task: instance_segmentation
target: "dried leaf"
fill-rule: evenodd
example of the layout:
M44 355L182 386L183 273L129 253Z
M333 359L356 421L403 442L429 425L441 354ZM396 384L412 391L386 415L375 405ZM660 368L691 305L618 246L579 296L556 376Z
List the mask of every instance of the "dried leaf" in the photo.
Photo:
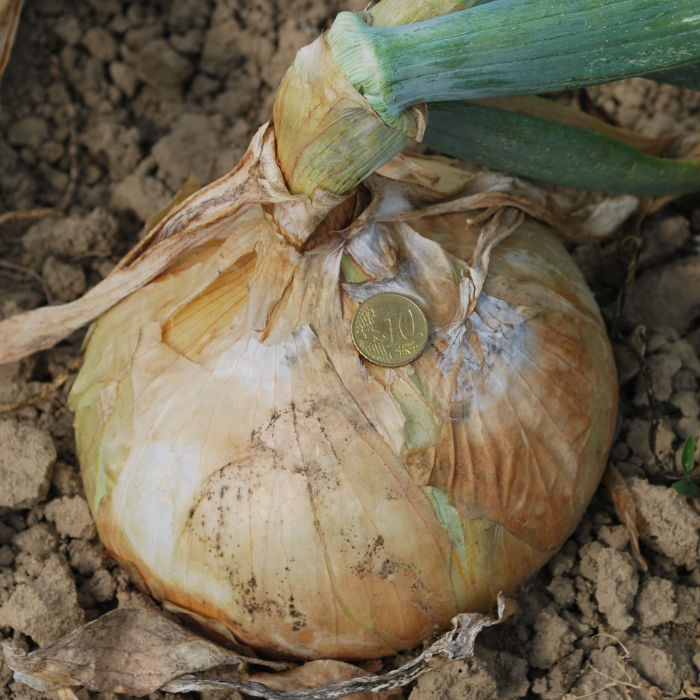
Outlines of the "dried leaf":
M390 213L383 211L382 220L414 220L458 211L491 210L507 207L515 208L553 228L564 238L576 242L597 241L611 234L638 209L639 198L629 195L620 195L605 198L576 209L570 206L562 207L561 199L554 198L549 188L538 186L520 179L488 171L483 171L471 176L470 180L461 183L459 196L447 199L441 198L436 204L426 200L425 193L421 202L420 190L416 190L412 208ZM408 171L404 163L408 156L388 162L378 173L392 179L404 177ZM433 187L422 182L425 187L441 193L452 183L449 177L451 169L447 163L438 161L442 165L441 172L448 174L444 181ZM417 181L414 176L408 182Z
M163 219L173 210L201 188L201 184L196 176L192 173L185 182L175 194L169 203L164 207L149 217L144 226L145 232L149 232L155 228L160 222Z
M586 206L576 212L572 216L578 223L582 232L594 240L598 240L613 233L638 210L640 202L638 197L623 194L604 198L603 200Z
M78 696L70 689L65 688L57 691L57 700L79 700Z
M637 519L637 508L635 496L616 467L611 462L603 475L603 482L610 492L617 515L628 532L633 553L637 561L644 571L648 571L648 566L640 551L639 544L639 531Z
M157 611L139 608L115 610L75 630L52 645L28 654L7 644L3 645L7 664L14 671L16 679L41 692L46 692L77 685L82 685L93 691L127 693L139 697L154 691L170 680L182 674L196 672L225 664L229 665L249 661L268 663L242 657L199 636ZM286 664L269 664L274 668L285 668Z
M0 321L0 364L14 361L35 352L50 347L153 279L186 252L215 237L224 235L232 223L253 204L289 201L296 199L287 191L276 164L274 140L269 124L260 128L239 165L222 178L199 190L163 219L148 235L127 254L106 278L80 298L66 304L40 308Z
M249 680L262 684L275 691L282 692L310 689L318 689L324 685L371 676L368 672L352 664L328 659L309 662L288 671L277 673L259 673L251 676ZM402 697L401 692L394 689L378 693L366 692L353 693L347 696L347 700L388 700L392 698Z
M23 0L0 0L0 78L1 78L9 59L16 32L23 3Z
M418 678L422 674L443 664L448 660L458 660L473 655L476 638L483 629L500 623L509 616L512 611L504 595L498 594L498 617L494 619L478 613L463 613L452 619L453 627L417 657L398 668L381 675L367 675L306 690L277 690L258 682L229 679L209 679L193 677L182 677L168 683L160 689L169 692L185 692L224 689L234 689L253 697L271 700L329 700L361 693L372 693L375 698L379 692L404 686Z
M313 661L293 669L286 664L241 656L199 636L156 610L139 608L115 610L67 635L51 646L30 653L3 643L6 664L14 671L14 678L40 692L53 692L81 684L91 691L125 693L140 697L159 689L169 692L184 692L220 689L235 689L254 697L274 699L317 700L345 697L361 700L396 697L392 690L403 686L449 659L453 660L472 656L476 638L482 629L501 623L510 613L506 599L499 593L497 620L478 613L462 613L453 619L453 627L416 658L397 669L375 676L356 666L332 660ZM224 665L229 666L240 664L265 666L279 673L242 674L246 678L201 678L190 674Z

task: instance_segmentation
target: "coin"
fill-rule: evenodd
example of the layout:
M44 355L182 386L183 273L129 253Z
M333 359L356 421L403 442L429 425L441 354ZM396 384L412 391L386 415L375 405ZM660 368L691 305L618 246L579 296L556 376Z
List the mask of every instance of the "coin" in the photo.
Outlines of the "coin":
M380 293L364 301L358 308L353 318L351 328L353 341L360 354L368 360L381 366L394 367L404 365L414 360L423 352L428 340L428 324L426 316L418 305L408 297L397 293Z

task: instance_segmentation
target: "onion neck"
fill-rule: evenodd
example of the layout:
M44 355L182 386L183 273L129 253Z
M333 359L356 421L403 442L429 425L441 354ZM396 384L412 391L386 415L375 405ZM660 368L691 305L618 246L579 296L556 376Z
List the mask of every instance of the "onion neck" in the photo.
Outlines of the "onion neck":
M401 151L409 139L420 141L426 126L425 109L419 106L404 110L388 125L347 78L347 65L341 70L328 42L332 30L298 52L294 63L283 78L274 103L273 117L279 164L291 193L313 196L319 189L337 195L346 194L370 174ZM390 26L412 23L476 5L488 0L424 0L417 2L402 0L383 0L362 14L365 21L374 26ZM363 56L354 57L360 70L364 64Z
M386 125L369 104L340 71L328 47L325 37L321 37L299 51L293 64L284 76L275 99L273 115L278 161L290 191L294 194L313 196L320 189L338 196L347 193L384 163L402 150L409 138L421 139L425 124L422 110L407 110L392 128Z

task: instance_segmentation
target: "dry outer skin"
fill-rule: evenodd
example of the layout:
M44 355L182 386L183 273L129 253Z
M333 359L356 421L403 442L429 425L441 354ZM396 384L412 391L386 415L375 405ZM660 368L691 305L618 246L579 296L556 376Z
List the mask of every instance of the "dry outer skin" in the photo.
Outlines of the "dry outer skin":
M61 221L52 219L57 235L24 253L21 239L32 222L4 225L0 230L0 258L23 269L0 268L0 316L45 304L40 262L50 254L84 272L90 285L101 279L136 240L145 218L163 206L188 174L202 165L188 155L190 142L211 140L189 130L205 120L217 138L202 181L223 174L239 159L256 128L270 116L272 91L299 46L313 39L335 9L362 9L365 1L340 3L300 0L278 3L276 15L268 2L183 1L164 6L108 0L81 4L61 0L49 3L27 0L15 47L0 90L0 211L59 204L70 181L71 129L77 125L77 185L69 213L79 218L104 209L120 224L118 240L107 229L88 254L62 245ZM581 547L592 542L628 551L623 537L611 543L605 539L618 522L605 493L601 491L572 540L518 597L519 611L511 626L480 637L477 671L458 663L428 676L405 693L418 700L433 700L436 690L459 697L526 697L561 698L566 693L604 698L649 698L664 692L678 695L677 683L699 686L700 650L693 638L698 622L700 576L697 559L681 567L671 561L672 539L663 535L668 520L655 520L659 535L652 546L641 543L650 573L638 572L640 588L628 612L635 622L623 632L610 627L596 600L597 578L582 575ZM78 590L78 603L89 619L117 606L143 599L108 558L104 558L99 543L57 534L40 505L3 515L0 524L0 604L6 604L15 590L37 580L48 552L67 552L66 588L52 577L53 603L44 612L46 625L70 616L73 606L71 588ZM652 286L642 289L634 308L647 308L645 345L655 374L651 379L669 387L670 399L660 404L663 469L677 469L680 444L689 433L700 438L699 418L680 414L677 406L688 393L697 396L700 378L697 367L700 345L691 284L680 284L661 302ZM648 444L655 415L648 402L638 360L632 351L621 395L624 419L613 457L624 475L646 480L663 489L669 506L677 497L668 488ZM621 84L604 107L625 126L640 124L637 113L666 128L698 128L697 97L646 83L642 92L635 83ZM47 499L76 496L77 470L64 392L10 417L50 432L59 454ZM0 388L1 402L37 393L79 353L80 333L39 359L19 363ZM626 251L586 244L574 250L600 303L608 312L625 277ZM650 232L667 219L681 217L690 231L686 242L671 239L647 270L654 275L676 275L693 251L693 239L700 234L700 209L691 197L660 212L650 224ZM577 638L548 669L535 666L533 640L548 629L540 613L552 606ZM188 82L175 86L178 64L152 61L148 84L135 75L138 48L160 37L195 67ZM96 571L112 574L118 588L110 599L100 603L83 592ZM23 700L44 697L15 682L0 657L0 697ZM668 599L657 607L665 622L652 628L660 652L648 648L653 596L662 593ZM97 51L89 33L98 28L113 39L117 55ZM2 636L30 649L36 642L18 627L0 627ZM687 531L686 511L673 508L672 530ZM632 328L623 327L624 348L637 347ZM503 655L503 667L488 661L493 654ZM680 316L691 324L669 328ZM222 690L207 697L236 697ZM513 670L507 684L501 668ZM185 113L198 115L199 121L181 118ZM666 367L677 367L667 380Z
M108 311L93 328L69 404L76 413L77 446L88 498L102 541L156 597L224 623L241 642L268 653L306 658L372 658L408 648L445 626L458 612L484 610L545 562L574 527L600 478L615 424L616 377L608 341L592 297L560 244L543 228L508 209L481 226L463 230L464 202L476 202L487 181L476 176L449 213L441 179L427 189L375 176L368 181L370 205L338 232L331 229L317 246L300 254L288 241L283 227L253 208L243 217L225 219L227 237L192 251L146 287ZM357 302L388 290L414 298L431 320L431 343L410 365L387 370L358 361L348 325ZM267 162L268 132L250 148L243 169ZM342 284L343 255L366 273L367 281ZM176 221L189 219L189 206L201 212L198 193L173 214ZM278 221L289 221L284 193L269 207ZM443 207L439 217L420 213L420 201ZM264 168L267 190L281 189L270 166ZM205 214L197 214L201 232L207 229Z

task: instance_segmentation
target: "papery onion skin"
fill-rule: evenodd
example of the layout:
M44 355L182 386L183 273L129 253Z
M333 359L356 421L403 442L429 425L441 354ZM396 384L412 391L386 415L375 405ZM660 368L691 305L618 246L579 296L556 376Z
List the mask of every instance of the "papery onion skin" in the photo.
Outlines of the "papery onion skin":
M467 263L477 240L459 213L400 222L370 220L352 237L336 235L304 254L287 243L270 216L257 208L223 240L209 242L103 316L90 332L84 366L72 392L78 451L87 495L103 543L156 598L222 623L241 641L264 653L302 658L374 658L412 647L441 628L459 611L489 609L499 591L509 592L547 561L575 527L602 474L615 425L617 385L612 352L595 301L562 244L541 225L528 221L492 251L485 285L472 314L465 318ZM405 293L419 303L431 321L431 338L424 354L410 365L392 370L368 364L357 355L350 336L351 317L361 299L383 290ZM343 284L340 270L347 255L369 280ZM395 203L404 197L403 185L383 183L373 195Z

